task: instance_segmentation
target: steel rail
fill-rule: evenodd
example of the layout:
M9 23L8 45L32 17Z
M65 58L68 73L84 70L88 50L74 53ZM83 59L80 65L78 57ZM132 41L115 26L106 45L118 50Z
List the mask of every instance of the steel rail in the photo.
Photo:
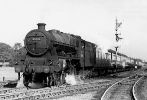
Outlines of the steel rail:
M129 87L133 87L131 86L139 79L140 79L141 76L139 75L140 76L136 75L133 75L135 76L128 77L124 79L122 79L122 80L117 82L108 88L105 92L101 98L101 100L108 100L113 99L111 98L119 100L118 98L112 98L116 95L116 93L122 94L121 93L124 95L126 94L128 89L131 91L130 89L133 89ZM112 91L116 90L115 91L115 92ZM131 96L132 95L128 96L131 97ZM132 98L130 99L132 100ZM118 97L118 94L117 95Z
M142 100L141 96L142 97L140 94L140 92L137 92L140 90L137 90L142 88L140 87L144 82L145 81L147 80L147 76L146 75L142 77L134 84L133 89L133 95L135 99L136 100Z

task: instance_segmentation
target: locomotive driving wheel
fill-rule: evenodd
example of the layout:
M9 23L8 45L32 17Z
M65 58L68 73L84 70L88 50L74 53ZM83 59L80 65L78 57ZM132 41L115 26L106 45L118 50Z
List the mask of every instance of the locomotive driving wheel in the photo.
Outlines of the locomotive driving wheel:
M61 86L63 83L64 85L66 81L65 80L66 73L65 75L64 71L62 71L60 77L60 82Z
M75 69L73 65L70 65L69 68L69 74L71 75L75 75Z
M57 76L55 72L53 73L51 73L49 77L49 84L50 86L54 86L57 85Z
M48 80L49 78L48 82L48 86L59 86L65 83L65 74L63 73L59 73L55 72L50 74L49 73Z

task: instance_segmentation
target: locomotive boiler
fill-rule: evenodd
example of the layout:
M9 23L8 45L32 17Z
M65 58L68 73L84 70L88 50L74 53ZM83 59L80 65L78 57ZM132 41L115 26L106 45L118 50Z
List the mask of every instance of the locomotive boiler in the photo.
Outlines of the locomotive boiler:
M33 88L39 88L47 86L58 85L64 84L65 82L65 78L66 74L80 74L82 69L83 70L88 70L92 68L96 65L96 45L93 43L84 40L79 36L71 34L61 32L58 30L52 29L54 30L46 30L45 27L46 24L42 23L36 24L38 25L38 29L31 30L26 36L24 42L24 52L20 52L22 53L20 58L16 61L15 71L18 73L23 72L23 81L25 86L29 86L29 84L34 84L30 86Z

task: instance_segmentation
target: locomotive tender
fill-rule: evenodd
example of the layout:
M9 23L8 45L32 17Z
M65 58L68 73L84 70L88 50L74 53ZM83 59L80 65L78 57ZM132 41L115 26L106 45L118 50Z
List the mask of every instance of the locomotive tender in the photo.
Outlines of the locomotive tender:
M15 67L15 71L18 73L23 72L23 81L25 86L28 86L30 82L31 83L34 84L32 88L38 88L46 86L59 85L63 84L65 81L65 76L67 73L70 74L78 74L80 73L82 69L87 70L93 68L96 64L96 45L93 43L84 40L79 36L61 32L58 30L51 30L47 31L44 26L47 24L41 23L38 24L38 29L31 30L26 36L24 41L25 47L25 53L23 53L21 59L17 60L16 66Z

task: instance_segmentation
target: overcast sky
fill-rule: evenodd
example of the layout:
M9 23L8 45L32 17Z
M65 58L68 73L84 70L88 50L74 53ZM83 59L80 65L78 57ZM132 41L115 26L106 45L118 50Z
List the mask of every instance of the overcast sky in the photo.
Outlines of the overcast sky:
M124 39L120 41L119 46L120 46L119 51L129 56L144 59L142 60L147 60L147 49L146 45L147 41L147 0L0 0L0 42L7 43L12 46L17 42L23 43L26 34L32 29L37 28L36 24L40 22L46 23L46 30L53 29L57 29L64 32L71 33L76 35L80 35L82 38L92 42L95 42L105 50L109 48L114 49L115 43L114 44L115 38L115 20L117 16L119 22L122 22L119 32L121 32L121 36Z

